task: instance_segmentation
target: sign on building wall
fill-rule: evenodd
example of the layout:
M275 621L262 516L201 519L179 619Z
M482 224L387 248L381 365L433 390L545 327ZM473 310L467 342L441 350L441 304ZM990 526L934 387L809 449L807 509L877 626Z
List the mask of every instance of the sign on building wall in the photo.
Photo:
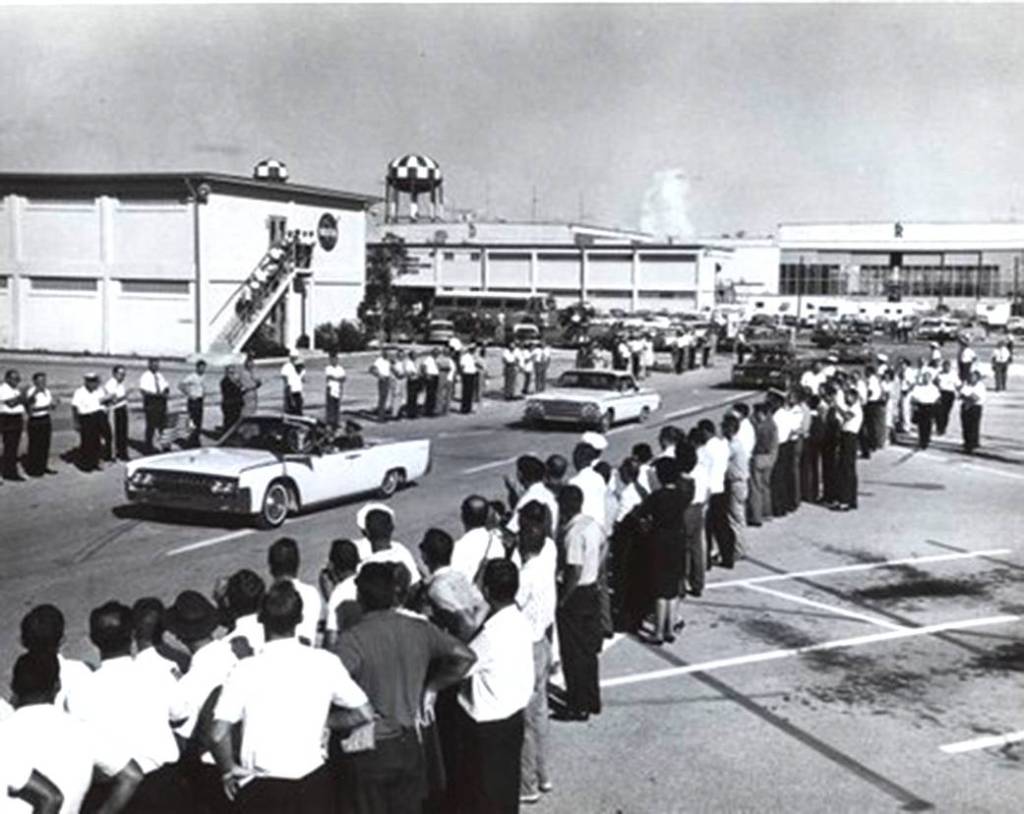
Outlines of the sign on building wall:
M337 244L339 235L339 231L337 219L330 213L324 213L320 218L318 223L317 232L318 239L321 246L325 251L331 251Z

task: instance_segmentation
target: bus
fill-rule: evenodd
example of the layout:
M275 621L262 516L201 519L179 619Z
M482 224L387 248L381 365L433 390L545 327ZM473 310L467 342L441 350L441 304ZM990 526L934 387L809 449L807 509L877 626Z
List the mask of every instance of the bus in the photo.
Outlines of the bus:
M435 293L428 306L431 318L449 320L454 324L457 333L468 338L500 342L508 341L516 324L530 323L536 325L544 339L551 341L559 334L558 310L555 298L549 294L532 294L528 292L443 289Z

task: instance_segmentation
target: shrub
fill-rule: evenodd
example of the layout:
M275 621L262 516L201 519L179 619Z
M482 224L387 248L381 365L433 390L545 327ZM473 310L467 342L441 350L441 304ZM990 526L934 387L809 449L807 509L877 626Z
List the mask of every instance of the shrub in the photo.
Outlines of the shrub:
M349 321L343 320L337 324L329 323L322 323L315 328L315 338L317 348L327 351L349 352L365 350L367 343L367 336L363 329L356 323Z
M288 355L288 349L273 336L273 328L268 325L262 325L245 344L243 351L251 354L256 358L280 357Z

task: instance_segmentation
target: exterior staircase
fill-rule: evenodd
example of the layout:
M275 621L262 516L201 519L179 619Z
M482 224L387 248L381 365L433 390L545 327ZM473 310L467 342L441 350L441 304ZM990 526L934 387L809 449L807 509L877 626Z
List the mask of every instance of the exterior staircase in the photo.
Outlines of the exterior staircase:
M237 288L211 320L211 326L223 320L223 325L208 349L208 353L228 355L240 353L245 344L263 323L288 290L297 273L292 244L271 246L241 285Z

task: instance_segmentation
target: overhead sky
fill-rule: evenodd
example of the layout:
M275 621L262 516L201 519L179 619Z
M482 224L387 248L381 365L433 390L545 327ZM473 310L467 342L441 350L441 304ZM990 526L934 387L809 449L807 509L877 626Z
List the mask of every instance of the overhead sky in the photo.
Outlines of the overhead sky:
M572 219L673 233L772 232L779 222L830 220L1003 220L1024 216L1024 35L1024 6L954 6L744 5L396 6L100 7L0 9L0 170L131 171L202 169L248 174L258 158L284 159L295 181L379 194L387 160L408 152L426 152L443 165L448 201L484 216Z

